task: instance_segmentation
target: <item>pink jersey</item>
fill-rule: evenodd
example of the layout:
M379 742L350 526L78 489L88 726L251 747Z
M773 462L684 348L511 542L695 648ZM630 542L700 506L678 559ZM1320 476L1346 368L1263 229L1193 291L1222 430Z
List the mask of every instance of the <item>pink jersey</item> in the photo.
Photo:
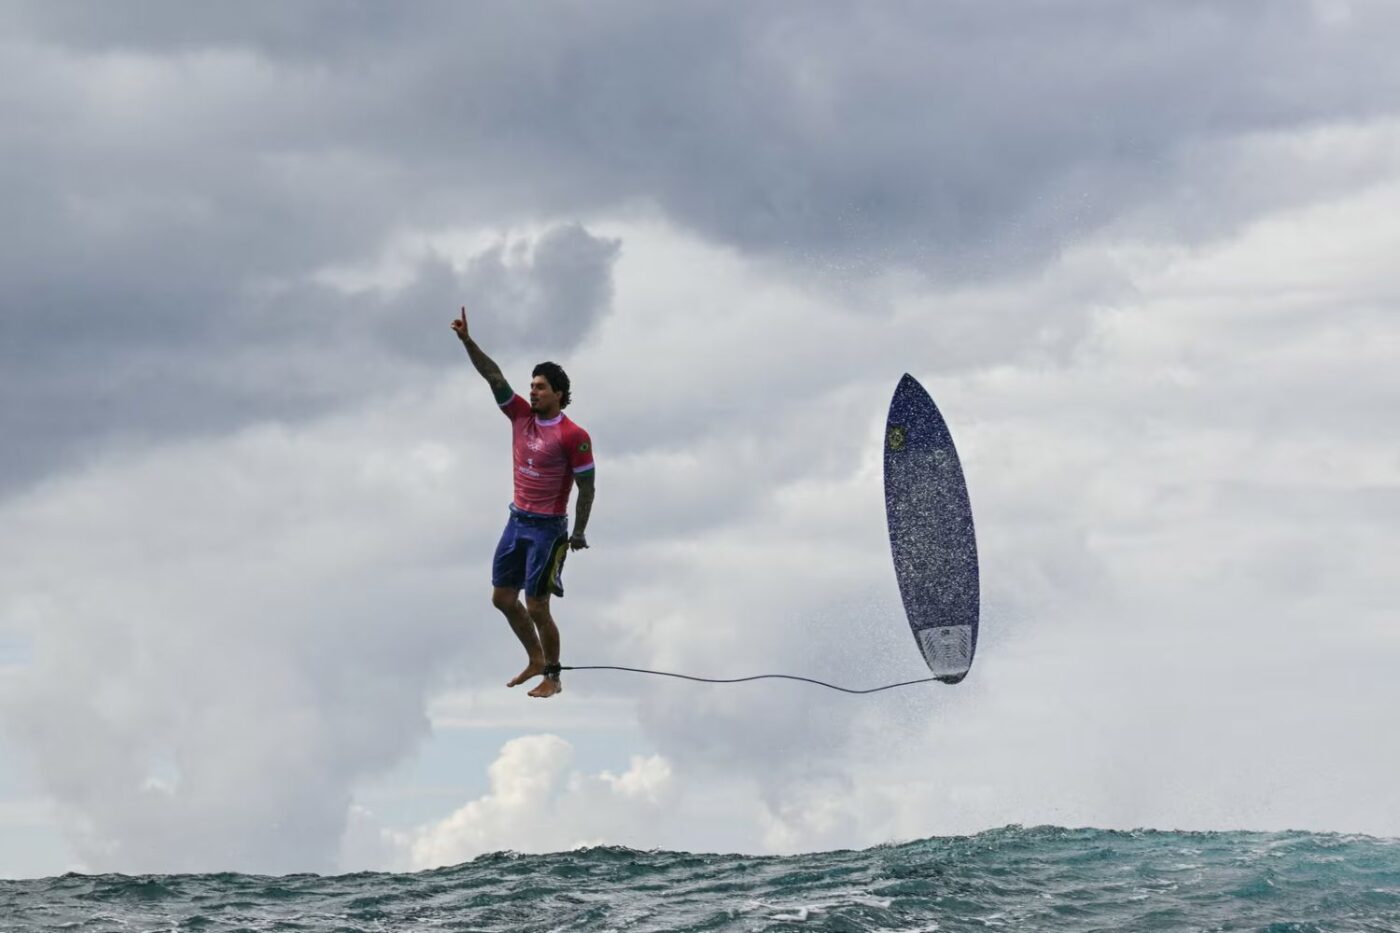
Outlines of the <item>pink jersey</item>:
M535 414L527 401L517 394L499 407L512 420L514 465L514 503L517 508L541 515L562 515L566 513L574 475L595 468L590 438L587 432L561 413L553 419L541 420Z

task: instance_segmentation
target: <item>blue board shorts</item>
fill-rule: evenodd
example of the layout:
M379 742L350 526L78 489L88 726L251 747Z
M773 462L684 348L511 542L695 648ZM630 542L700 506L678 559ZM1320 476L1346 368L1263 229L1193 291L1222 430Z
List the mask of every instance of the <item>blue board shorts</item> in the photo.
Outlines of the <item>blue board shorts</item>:
M492 586L522 589L531 597L563 596L562 573L568 546L567 516L541 515L518 509L512 503L508 520L493 557Z

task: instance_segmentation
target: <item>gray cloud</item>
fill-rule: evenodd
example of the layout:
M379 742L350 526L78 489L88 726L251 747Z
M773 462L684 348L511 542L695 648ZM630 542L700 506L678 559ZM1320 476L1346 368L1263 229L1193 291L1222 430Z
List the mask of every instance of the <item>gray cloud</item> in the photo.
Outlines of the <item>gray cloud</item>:
M1364 120L1395 111L1400 75L1390 51L1399 16L1391 4L1084 4L1007 8L972 4L564 5L524 10L508 5L257 4L232 15L175 4L9 4L0 61L6 134L0 189L9 221L0 237L0 350L5 366L5 434L16 438L3 469L8 485L92 452L111 430L151 436L324 410L348 397L334 371L364 349L345 343L369 319L393 317L375 300L334 301L299 284L317 268L373 257L392 228L493 227L652 206L691 230L839 283L895 265L956 282L1033 268L1078 236L1109 223L1134 221L1138 235L1214 236L1267 205L1317 196L1357 178L1293 171L1303 154L1259 152L1260 134ZM607 288L579 264L606 262L607 249L565 239L543 245L552 268L523 293L502 280L501 253L478 257L465 281L428 267L410 294L426 308L449 305L451 285L473 287L484 304L512 298L575 307L560 334L580 336ZM251 390L230 369L295 359ZM322 328L321 353L303 355L297 324ZM273 283L298 305L258 298ZM389 338L400 351L412 342L398 323ZM222 381L175 374L225 373Z
M1084 821L1230 814L1241 782L1174 797L1143 788L1176 751L1203 772L1223 757L1266 771L1290 727L1268 708L1306 712L1258 657L1294 674L1317 660L1276 632L1346 604L1349 635L1380 661L1356 689L1370 715L1392 707L1380 636L1393 588L1379 558L1394 530L1393 450L1372 437L1394 407L1392 237L1364 210L1312 217L1170 279L1176 263L1258 218L1395 178L1394 142L1373 126L1396 115L1395 8L1379 3L906 4L260 5L231 12L172 4L7 4L0 48L0 201L0 324L4 617L35 650L4 711L93 866L326 867L356 784L406 756L424 733L422 701L451 677L491 684L517 650L486 601L484 563L504 499L502 426L445 325L459 300L471 303L474 328L513 377L525 363L586 348L567 361L603 466L594 551L571 562L568 650L703 674L787 669L857 684L904 676L913 654L889 595L875 477L864 460L894 373L930 375L963 447L984 538L989 626L976 679L957 691L879 697L859 707L803 692L697 694L643 682L571 680L570 693L636 700L649 741L680 769L749 782L791 846L940 826L960 780L978 818L1019 818L1061 800ZM928 765L912 824L878 815L882 770ZM1291 803L1264 816L1335 814L1349 827L1391 807L1390 789L1310 810L1306 772ZM1183 717L1174 717L1182 672L1207 638L1220 659ZM1244 751L1213 723L1234 689L1258 738ZM1394 755L1367 751L1357 730L1328 740L1383 774ZM398 281L359 283L402 242L413 242ZM1146 764L1109 774L1095 769L1130 745ZM822 797L860 797L821 829ZM1318 540L1344 540L1350 561L1316 559Z
M439 405L410 396L384 412L372 451L362 447L364 423L344 420L307 446L309 436L274 426L193 442L154 459L145 455L8 500L0 552L5 558L0 616L32 650L30 663L0 682L0 724L63 812L75 850L90 867L154 870L268 866L271 870L331 869L355 781L387 770L414 750L427 734L426 698L450 679L473 635L472 614L464 623L459 568L462 524L496 524L454 473L452 451L427 439L412 418L436 418ZM291 451L308 472L295 479L285 469ZM69 524L65 534L52 534L54 520Z
M618 244L594 237L578 225L560 225L531 240L503 241L468 259L460 271L442 257L430 255L421 261L408 285L393 289L365 289L348 293L311 281L268 287L237 278L221 281L213 305L188 292L152 296L152 305L135 310L94 298L82 314L52 314L50 305L23 307L7 317L3 334L7 351L0 391L15 401L0 412L0 429L19 442L7 445L0 471L0 489L32 479L74 458L92 457L115 435L130 444L168 436L212 434L265 418L292 421L328 412L377 394L399 391L426 375L460 363L461 353L446 326L456 310L452 301L483 294L488 329L506 351L528 342L565 354L588 334L608 305Z
M499 331L506 348L568 350L580 344L600 313L608 308L612 296L610 272L621 245L616 241L596 238L576 224L552 228L535 243L501 243L472 258L463 274L462 286L472 297L470 313L483 312L487 322L505 322ZM420 283L416 289L418 303L425 305L438 294L429 283ZM518 271L523 264L530 274Z
M1394 703L1384 606L1391 605L1394 446L1373 431L1395 403L1390 320L1371 301L1393 290L1393 230L1366 224L1375 203L1359 197L1330 221L1348 265L1277 263L1313 243L1311 218L1277 217L1245 243L1180 262L1144 261L1128 299L1096 311L1074 355L942 371L952 334L999 326L1014 344L1024 326L1052 323L1084 270L1064 263L1018 295L1041 316L983 319L1000 297L908 295L910 305L875 321L830 310L815 295L752 274L744 258L688 241L654 242L619 261L617 305L582 356L580 418L598 440L602 468L593 549L570 560L570 598L558 608L570 663L610 662L723 675L780 670L866 685L913 675L918 662L894 602L874 465L892 352L917 360L954 426L971 480L984 557L987 630L975 676L962 686L855 699L781 683L717 689L601 675L569 675L568 706L535 713L546 731L601 700L634 702L648 748L674 765L681 794L692 780L719 799L707 830L685 821L664 839L785 848L852 844L1029 819L1119 825L1308 825L1390 831L1393 791L1365 778L1394 764L1371 738ZM430 393L365 403L339 416L173 447L153 446L81 477L60 478L3 509L0 605L36 661L1 704L17 744L38 760L46 789L72 815L79 849L93 867L324 867L332 857L350 794L423 735L421 700L453 680L508 705L528 705L498 686L519 652L488 600L486 563L507 488L504 424L463 360ZM1330 781L1292 741L1300 714L1316 725L1343 713L1357 728L1329 732L1327 761L1351 761L1346 801L1324 792ZM713 393L711 416L691 421L698 439L646 430L690 385ZM1349 653L1368 656L1349 695L1296 689L1307 672L1354 664ZM1227 770L1260 777L1287 768L1286 792L1264 799ZM1321 646L1295 636L1324 612L1337 642ZM1320 422L1339 404L1349 410L1314 430L1282 429L1281 410ZM468 804L464 834L498 845L510 826L495 820L475 835ZM772 822L762 833L723 823L755 812ZM510 372L535 348L530 340L502 354ZM583 812L560 815L561 824L605 832ZM513 324L482 313L503 348ZM647 352L658 340L686 351L656 361ZM225 769L294 781L216 779ZM289 847L279 834L295 824L303 838ZM1318 540L1346 557L1318 559Z
M389 17L373 5L264 7L240 18L212 17L175 5L150 5L141 13L27 7L21 21L49 42L85 55L117 51L184 63L204 80L166 99L137 102L184 113L208 94L214 111L195 120L185 146L226 140L253 171L247 181L274 188L277 164L311 158L373 169L381 191L363 190L336 214L416 216L473 204L512 216L598 210L631 198L654 200L683 224L748 249L904 261L947 272L1042 257L1064 240L1146 201L1171 200L1176 185L1213 177L1212 167L1185 159L1197 143L1393 112L1397 74L1387 50L1397 14L1386 4L1353 4L1347 17L1328 17L1318 4L1120 4L1088 2L1052 8L1024 4L1014 12L970 3L937 5L771 4L756 8L612 3L584 8L561 4L528 13L505 5L414 4ZM232 161L184 172L225 178Z

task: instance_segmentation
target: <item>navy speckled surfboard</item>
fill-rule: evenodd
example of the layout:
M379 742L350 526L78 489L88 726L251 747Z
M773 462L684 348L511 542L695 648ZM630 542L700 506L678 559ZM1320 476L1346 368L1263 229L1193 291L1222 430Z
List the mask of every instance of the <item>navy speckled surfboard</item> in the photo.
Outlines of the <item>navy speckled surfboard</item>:
M975 534L969 498L958 456L945 421L928 393L912 376L905 374L895 390L887 418L884 457L884 486L891 552L905 611L918 646L933 675L951 685L963 680L970 668L977 643L979 616L979 573Z

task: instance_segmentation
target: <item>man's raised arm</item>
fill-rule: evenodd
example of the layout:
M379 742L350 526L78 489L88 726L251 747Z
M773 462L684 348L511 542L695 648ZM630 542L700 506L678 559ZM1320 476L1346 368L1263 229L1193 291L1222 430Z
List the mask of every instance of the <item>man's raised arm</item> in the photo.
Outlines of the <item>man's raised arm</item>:
M450 325L463 344L472 363L491 387L497 404L503 405L511 399L514 394L499 367L469 336L465 307L462 306L460 319L454 319Z

